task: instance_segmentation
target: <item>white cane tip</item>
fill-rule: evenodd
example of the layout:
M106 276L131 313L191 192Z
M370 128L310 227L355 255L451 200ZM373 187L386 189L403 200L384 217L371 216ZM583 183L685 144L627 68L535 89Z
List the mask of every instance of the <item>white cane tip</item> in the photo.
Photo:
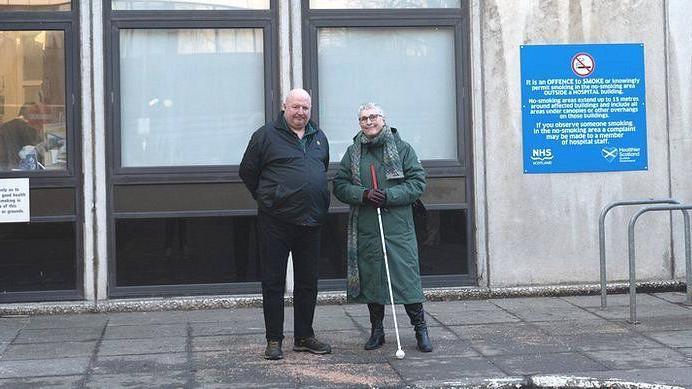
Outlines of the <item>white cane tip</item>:
M395 358L402 359L405 357L405 352L403 350L399 349L399 351L398 349L395 355L397 357Z

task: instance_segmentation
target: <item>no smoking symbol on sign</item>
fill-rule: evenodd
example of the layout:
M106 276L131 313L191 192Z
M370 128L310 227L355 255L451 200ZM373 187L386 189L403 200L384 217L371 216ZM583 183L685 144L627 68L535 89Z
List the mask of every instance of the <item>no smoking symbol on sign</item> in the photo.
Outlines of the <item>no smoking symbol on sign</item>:
M577 75L581 77L585 77L590 75L594 70L595 66L595 62L593 58L590 54L586 53L578 53L573 57L571 65L573 72Z

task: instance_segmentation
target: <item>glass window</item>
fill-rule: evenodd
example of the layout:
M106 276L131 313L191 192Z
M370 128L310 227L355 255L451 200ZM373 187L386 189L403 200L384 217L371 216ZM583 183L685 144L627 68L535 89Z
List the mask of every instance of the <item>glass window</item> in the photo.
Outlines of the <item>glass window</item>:
M227 165L238 164L251 133L265 122L263 36L263 29L177 29L143 30L125 29L120 31L121 127L122 167L214 165Z
M255 9L269 9L270 5L270 0L113 0L112 5L112 10L232 10Z
M172 285L241 282L260 281L256 228L256 218L252 216L237 217L189 218L143 219L121 219L116 222L116 270L117 286Z
M449 28L423 27L419 28L321 28L318 32L319 119L321 128L330 136L331 161L340 161L353 137L359 130L357 119L357 109L361 104L372 101L380 104L385 111L386 122L399 130L403 139L412 144L421 160L457 159L456 91L453 29Z
M0 0L0 11L71 11L71 0Z
M310 0L310 7L314 9L353 9L378 8L382 9L389 8L459 8L461 0Z
M75 224L71 222L62 223L0 223L0 281L0 293L33 291L70 290L76 289L76 261Z
M66 122L65 117L65 39L63 31L0 31L0 101L0 172L38 170L58 170L66 168L67 156Z
M467 255L466 210L427 210L424 215L414 218L420 264L421 275L469 274ZM330 214L323 227L321 253L319 268L321 279L337 279L346 277L347 257L347 235L348 213Z

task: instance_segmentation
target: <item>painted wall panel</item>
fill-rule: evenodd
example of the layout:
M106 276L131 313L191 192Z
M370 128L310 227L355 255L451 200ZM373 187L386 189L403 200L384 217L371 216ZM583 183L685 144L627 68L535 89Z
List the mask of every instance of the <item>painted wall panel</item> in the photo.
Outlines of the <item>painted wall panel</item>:
M669 0L667 14L668 82L669 86L668 95L669 109L668 107L671 157L671 177L672 193L674 197L685 203L692 204L692 25L690 21L692 17L692 2L685 0ZM676 215L673 226L673 235L675 242L675 261L676 277L680 278L684 277L685 271L683 237L683 224L680 216Z
M619 200L669 196L668 139L666 128L666 101L664 11L663 3L656 1L538 1L524 2L521 8L514 1L493 0L482 3L482 35L485 141L486 150L488 251L491 286L533 285L582 282L597 282L599 273L597 224L601 208L608 203ZM523 44L564 44L568 43L643 43L645 47L646 88L649 165L649 171L628 172L526 175L522 173L519 46ZM670 246L670 224L667 215L648 216L638 224L638 279L668 279L671 273ZM607 223L608 231L609 279L625 279L627 275L626 226L633 209L612 211Z

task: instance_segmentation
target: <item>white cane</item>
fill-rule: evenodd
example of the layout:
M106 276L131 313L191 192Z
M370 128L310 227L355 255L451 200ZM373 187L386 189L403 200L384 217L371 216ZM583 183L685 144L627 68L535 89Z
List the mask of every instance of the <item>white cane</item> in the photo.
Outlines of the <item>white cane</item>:
M401 346L395 307L394 303L392 287L390 273L388 264L387 249L386 251L385 239L380 208L379 206L377 209L378 218L378 222L384 258L389 294L394 322L397 345L398 349L395 354L396 358L401 359L405 358L405 353L402 349ZM377 178L374 165L370 164L370 170L373 187L376 191L378 188Z

